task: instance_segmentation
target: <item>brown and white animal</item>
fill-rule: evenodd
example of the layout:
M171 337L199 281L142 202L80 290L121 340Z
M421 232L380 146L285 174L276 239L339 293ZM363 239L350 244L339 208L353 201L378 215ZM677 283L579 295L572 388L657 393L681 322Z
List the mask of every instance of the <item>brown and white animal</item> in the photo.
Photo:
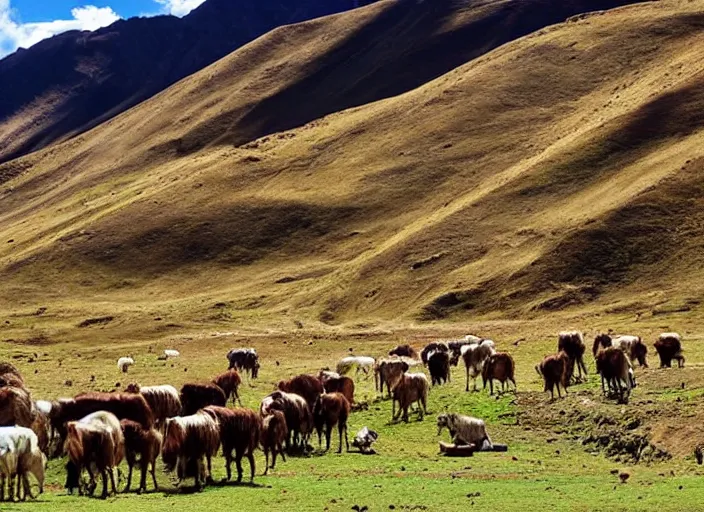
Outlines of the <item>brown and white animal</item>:
M384 389L384 385L386 385L389 396L391 396L391 391L398 381L400 380L404 373L408 371L409 367L408 363L398 358L390 358L386 359L380 359L375 366L375 388L377 383L379 391L383 396Z
M9 362L4 362L0 362L0 376L7 376L10 374L14 375L22 383L22 387L24 387L24 383L23 378L20 372L15 365Z
M621 349L628 357L631 362L636 361L643 367L648 367L647 360L647 346L642 341L641 337L632 335L623 335L612 338L613 347L614 346Z
M592 352L595 359L597 354L600 349L605 349L612 346L613 344L612 338L609 334L605 333L600 333L595 336L592 348Z
M673 359L677 361L680 368L684 367L685 359L682 353L682 345L680 335L676 333L662 333L654 345L661 362L660 367L671 367L671 363Z
M263 419L261 442L262 450L264 451L266 468L265 467L264 476L268 473L268 467L275 468L277 454L280 454L284 462L286 461L284 450L284 444L288 437L288 430L285 417L281 411L272 409ZM273 454L271 466L269 466L269 453Z
M156 462L161 451L163 440L162 434L154 428L150 429L144 429L140 424L128 419L124 419L119 422L122 429L125 442L125 459L128 465L128 471L127 482L125 492L130 491L133 470L134 466L139 462L141 472L138 490L139 493L147 490L146 479L149 468L151 465L151 473L154 489L158 491L158 485L155 474L156 466Z
M131 383L124 390L128 393L139 394L144 397L153 414L155 422L155 427L163 432L165 421L168 418L177 416L181 413L182 406L178 391L172 385L141 386L136 383Z
M12 386L0 387L0 426L12 426L16 425L30 428L35 418L35 410L29 392L23 388Z
M450 357L448 352L440 351L430 352L428 359L428 369L431 376L431 381L433 386L437 384L440 385L450 381Z
M247 457L250 467L250 482L254 481L255 469L254 450L259 446L262 427L262 421L260 416L252 410L243 408L233 409L215 406L209 406L202 410L218 422L220 430L220 438L226 465L226 480L231 480L231 465L234 458L238 474L237 483L242 481L242 458Z
M597 353L596 364L597 372L601 374L602 388L606 393L605 382L609 389L615 391L618 395L619 401L626 403L630 394L631 388L634 381L630 362L622 350L615 347L610 347Z
M500 352L492 355L486 360L483 366L482 371L483 388L485 389L488 381L490 388L490 394L493 395L493 381L497 380L501 382L502 392L505 391L505 386L507 382L511 382L516 390L516 384L514 375L515 371L515 365L511 355L504 352Z
M43 492L44 474L46 463L46 456L40 451L37 437L32 430L25 427L13 426L0 427L0 501L4 501L5 484L7 480L10 502L14 500L14 479L17 478L17 499L24 499L28 495L32 497L29 483L28 474L33 474L39 483L39 493Z
M77 475L80 477L83 469L87 470L91 481L91 495L95 487L95 481L94 468L101 475L103 486L101 497L106 498L108 494L108 480L110 481L112 492L116 494L115 471L124 457L124 438L119 421L115 415L106 411L96 411L77 421L68 421L67 426L67 434L65 448L71 463L75 466Z
M180 398L182 406L181 416L189 416L194 414L199 410L210 405L225 406L227 401L224 391L220 387L213 383L187 383L182 386L180 393Z
M474 335L467 335L462 339L450 341L447 343L451 353L450 362L451 366L457 366L460 358L461 358L462 348L467 345L476 345L482 342L484 339Z
M570 373L574 376L574 367L576 364L578 374L577 378L580 382L587 374L587 369L584 360L584 355L586 348L583 335L580 331L566 331L558 333L558 343L557 352L563 351L568 355L572 369Z
M412 403L418 402L419 406L418 409L419 419L423 420L423 413L427 414L427 409L426 407L429 384L425 374L419 373L405 373L392 389L393 396L392 407L392 421L396 421L403 412L403 421L408 422L408 410ZM395 411L396 402L400 403L398 412Z
M255 349L251 348L239 348L230 350L226 356L229 362L229 366L228 369L236 369L247 372L253 379L257 378L259 369L260 368L259 357Z
M554 400L554 389L557 388L558 396L561 399L560 386L564 389L566 394L570 379L570 370L569 357L563 350L557 354L546 356L540 364L536 366L536 370L540 376L544 379L544 392L550 391L552 400Z
M329 393L337 392L342 393L351 405L354 403L355 384L352 378L345 376L339 376L337 377L332 377L320 381L323 384L324 392Z
M452 439L452 443L456 445L475 445L478 449L483 448L491 448L493 444L486 431L486 427L483 420L464 415L453 413L444 413L439 415L437 420L438 432L439 436L444 428L447 428Z
M466 391L469 391L468 383L471 376L473 380L473 390L477 391L476 382L476 378L482 373L482 369L486 360L495 353L495 346L492 340L485 340L478 344L474 344L466 345L461 348L461 354L466 370Z
M319 395L324 392L323 386L318 378L311 375L303 374L294 377L288 380L283 380L278 383L278 389L288 393L294 393L304 398L311 410Z
M237 401L242 406L238 391L239 387L241 384L241 378L239 372L235 369L231 369L214 378L213 383L221 388L225 395L227 401L231 396L234 405Z
M419 359L419 355L415 348L407 344L402 345L398 345L393 349L389 351L388 355L390 356L407 357L413 359Z
M193 415L170 418L166 422L166 432L162 449L162 459L168 472L176 469L179 483L186 478L194 478L196 488L201 489L204 482L212 479L211 467L212 457L216 455L220 442L220 430L217 421L209 414L199 411Z
M326 443L326 451L330 449L330 440L333 427L337 424L339 435L339 444L338 453L342 453L342 436L344 432L347 451L349 451L349 445L347 427L347 422L350 412L350 404L343 394L335 392L331 393L325 393L319 396L313 408L313 417L315 426L319 440L319 446L321 445L323 428L325 429Z
M299 444L304 450L307 444L314 427L312 413L305 399L297 394L280 391L275 391L263 399L261 403L260 410L262 416L266 416L270 411L275 410L281 411L285 417L288 430L288 436L286 440L286 447L288 451L292 446Z
M420 357L424 365L427 365L429 356L433 352L445 352L449 353L450 350L446 342L442 341L435 341L437 342L432 342L426 345L421 351Z

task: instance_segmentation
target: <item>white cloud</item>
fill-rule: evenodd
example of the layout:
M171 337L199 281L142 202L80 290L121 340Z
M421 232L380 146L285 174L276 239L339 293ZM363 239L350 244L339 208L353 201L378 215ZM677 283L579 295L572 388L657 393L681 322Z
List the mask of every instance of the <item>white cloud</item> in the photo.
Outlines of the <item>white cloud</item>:
M16 21L15 15L10 5L10 0L0 0L0 58L15 51L19 47L27 48L48 37L71 30L94 30L111 24L121 18L109 7L100 8L90 5L71 9L72 20L56 20L48 22L22 23Z
M163 6L163 11L169 14L180 17L187 15L191 11L203 3L206 0L154 0Z

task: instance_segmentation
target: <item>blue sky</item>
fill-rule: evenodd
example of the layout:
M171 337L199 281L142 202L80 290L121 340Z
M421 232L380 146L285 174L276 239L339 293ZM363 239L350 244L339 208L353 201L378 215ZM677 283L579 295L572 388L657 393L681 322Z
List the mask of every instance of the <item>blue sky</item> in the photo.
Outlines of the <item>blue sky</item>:
M12 53L19 47L28 47L47 37L69 30L93 30L108 25L121 18L127 18L135 16L150 16L160 14L170 14L182 17L205 0L21 0L0 0L0 58Z

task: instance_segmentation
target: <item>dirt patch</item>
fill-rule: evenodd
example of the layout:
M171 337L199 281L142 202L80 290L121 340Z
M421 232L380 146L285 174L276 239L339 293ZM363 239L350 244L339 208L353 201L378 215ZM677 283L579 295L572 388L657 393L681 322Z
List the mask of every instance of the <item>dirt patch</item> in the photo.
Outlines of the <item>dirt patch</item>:
M78 327L81 328L89 327L95 325L100 325L109 323L114 320L114 316L103 316L105 317L100 317L87 319L78 324Z

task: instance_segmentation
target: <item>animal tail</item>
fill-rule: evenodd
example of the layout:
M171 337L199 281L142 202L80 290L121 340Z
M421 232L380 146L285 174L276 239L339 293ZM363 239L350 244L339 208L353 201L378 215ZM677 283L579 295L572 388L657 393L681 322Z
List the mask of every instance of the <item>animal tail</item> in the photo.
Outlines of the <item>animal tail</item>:
M535 369L539 376L544 377L540 364L539 364L535 366Z

